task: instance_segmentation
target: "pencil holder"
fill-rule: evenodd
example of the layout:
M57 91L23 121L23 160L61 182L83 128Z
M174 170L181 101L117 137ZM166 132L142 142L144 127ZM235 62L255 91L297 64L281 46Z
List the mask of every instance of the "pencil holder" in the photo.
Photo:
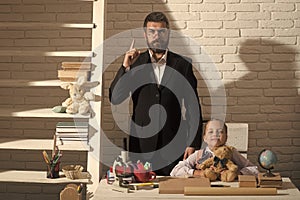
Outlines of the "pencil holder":
M51 164L47 166L47 178L52 178L50 179L59 178L60 162L59 162L54 165Z

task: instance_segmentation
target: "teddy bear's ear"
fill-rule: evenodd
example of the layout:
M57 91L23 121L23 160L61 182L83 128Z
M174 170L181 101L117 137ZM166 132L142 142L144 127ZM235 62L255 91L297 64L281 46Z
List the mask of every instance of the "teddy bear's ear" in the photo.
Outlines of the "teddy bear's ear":
M228 146L228 148L232 151L236 148L232 146Z
M70 89L70 86L74 84L70 83L62 83L60 86L61 88L66 90Z
M215 146L215 148L214 146L212 150L215 151L219 148L219 146Z

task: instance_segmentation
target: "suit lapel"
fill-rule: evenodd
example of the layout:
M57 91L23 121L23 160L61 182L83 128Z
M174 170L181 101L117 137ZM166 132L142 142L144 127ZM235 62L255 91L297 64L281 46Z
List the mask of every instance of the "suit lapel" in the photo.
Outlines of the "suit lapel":
M134 67L142 67L144 72L147 73L149 73L150 78L150 82L155 83L156 83L156 80L153 68L151 62L150 56L148 52L149 51L144 51L146 52L141 53L140 57L138 58L134 64Z
M134 66L137 66L135 67L149 63L151 63L150 57L148 52L147 51L142 53L141 53L139 57L134 64Z
M174 71L174 67L176 66L177 60L175 56L169 51L168 51L166 67L162 78L161 85L166 86L167 83L170 79L171 78Z

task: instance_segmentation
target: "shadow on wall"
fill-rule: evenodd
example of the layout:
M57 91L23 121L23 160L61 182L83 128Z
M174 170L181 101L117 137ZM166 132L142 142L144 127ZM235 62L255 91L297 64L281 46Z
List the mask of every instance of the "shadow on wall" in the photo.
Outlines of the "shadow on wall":
M228 106L228 113L232 114L232 120L248 122L250 125L250 131L249 135L250 145L249 152L254 153L248 157L255 161L258 154L262 149L267 148L272 149L277 155L279 161L275 168L276 171L280 171L283 176L288 176L292 178L300 167L300 163L296 153L300 151L297 142L297 138L299 138L299 130L300 118L299 107L297 113L297 106L299 106L300 98L298 92L300 84L295 75L299 67L295 61L295 50L291 48L271 40L258 39L256 40L247 40L240 45L239 54L242 63L236 65L237 73L248 72L242 77L235 81L234 88L229 88L229 96L237 98L236 106Z

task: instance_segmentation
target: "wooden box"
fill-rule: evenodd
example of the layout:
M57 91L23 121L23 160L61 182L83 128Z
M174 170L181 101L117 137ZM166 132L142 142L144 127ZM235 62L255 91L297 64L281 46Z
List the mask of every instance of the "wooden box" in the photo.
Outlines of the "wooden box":
M210 182L208 178L199 177L195 178L197 177L193 178L169 178L165 180L160 180L159 183L159 194L184 194L184 187L190 186L205 187L210 187Z
M239 187L257 187L257 181L255 176L253 175L238 175Z

